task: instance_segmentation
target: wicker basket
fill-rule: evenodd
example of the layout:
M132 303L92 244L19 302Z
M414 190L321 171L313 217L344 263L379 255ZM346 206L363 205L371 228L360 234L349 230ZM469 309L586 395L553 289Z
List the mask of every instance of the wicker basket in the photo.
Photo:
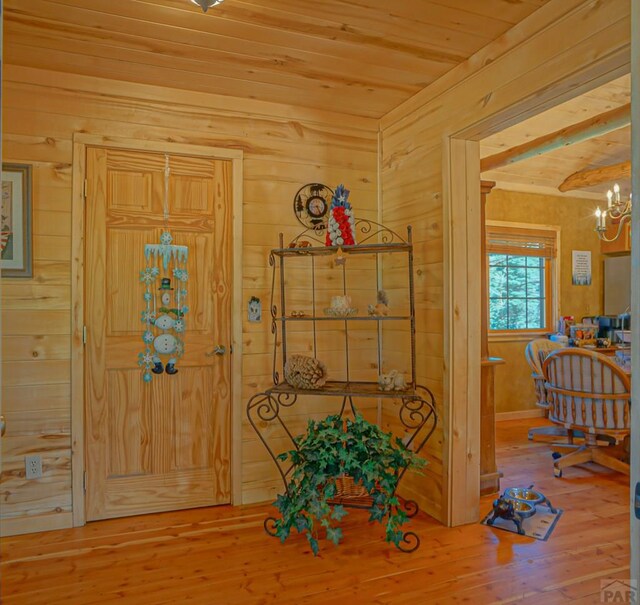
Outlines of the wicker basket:
M334 498L342 498L342 499L367 497L369 495L365 487L360 483L356 484L350 475L343 475L336 478L335 482L336 488L336 493Z

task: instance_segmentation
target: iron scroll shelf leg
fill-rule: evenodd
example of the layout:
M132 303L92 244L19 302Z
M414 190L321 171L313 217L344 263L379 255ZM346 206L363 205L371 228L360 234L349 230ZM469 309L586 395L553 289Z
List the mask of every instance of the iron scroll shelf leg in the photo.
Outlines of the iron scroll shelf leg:
M293 435L282 418L281 413L283 407L287 408L293 406L297 400L297 394L281 394L275 395L267 391L252 396L248 402L246 411L249 422L274 463L282 480L285 490L289 490L287 478L292 469L284 465L282 461L278 459L278 454L273 450L268 441L267 437L262 430L271 423L276 423L284 432L293 446L297 448Z
M415 501L411 500L400 499L401 504L408 518L412 518L418 514L419 510L419 506Z
M276 522L277 521L275 517L270 516L265 519L263 524L265 532L269 535L273 537L277 537Z
M409 553L413 552L419 548L421 542L419 536L414 532L410 531L404 533L399 543L396 545L399 550L405 553Z

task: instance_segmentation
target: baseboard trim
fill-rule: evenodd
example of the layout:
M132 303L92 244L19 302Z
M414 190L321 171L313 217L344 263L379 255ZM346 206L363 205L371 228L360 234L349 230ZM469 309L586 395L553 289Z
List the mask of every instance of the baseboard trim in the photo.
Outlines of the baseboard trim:
M545 414L545 409L531 409L529 410L523 410L508 412L504 412L496 413L495 417L496 421L501 421L522 419L543 417Z
M62 513L51 513L40 515L35 515L0 519L0 536L2 537L60 529L64 529L73 527L73 519L71 511Z
M497 471L496 472L484 474L481 474L480 479L480 495L484 496L501 492L500 491L500 480L503 476L503 472Z

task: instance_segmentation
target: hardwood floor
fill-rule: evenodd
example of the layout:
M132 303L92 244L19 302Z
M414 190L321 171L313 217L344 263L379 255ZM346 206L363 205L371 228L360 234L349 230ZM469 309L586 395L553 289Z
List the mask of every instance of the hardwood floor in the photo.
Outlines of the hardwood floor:
M443 604L448 603L591 604L600 603L600 582L629 577L629 498L628 477L594 465L566 469L563 479L554 479L549 446L526 441L526 429L537 422L529 420L498 423L499 466L505 474L502 486L534 484L565 512L547 543L477 524L452 529L443 527L422 513L410 525L422 537L421 549L407 556L385 543L380 525L367 525L365 513L353 509L344 521L345 542L338 548L323 542L319 558L311 555L305 539L296 535L283 545L263 532L262 525L268 506L210 508L97 522L81 528L6 538L2 542L2 602L6 605L81 605L111 603L149 605L186 602L211 605L306 604ZM489 511L492 498L482 498L481 514Z

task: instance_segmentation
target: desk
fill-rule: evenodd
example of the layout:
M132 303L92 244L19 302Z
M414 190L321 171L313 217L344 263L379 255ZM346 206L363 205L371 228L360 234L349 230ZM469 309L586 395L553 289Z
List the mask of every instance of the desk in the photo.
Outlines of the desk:
M611 356L615 356L616 352L621 349L615 346L610 346L608 347L598 347L594 348L588 347L581 347L586 350L590 350L606 355Z
M627 349L630 347L623 347L621 348L616 346L602 347L586 347L588 346L576 347L571 346L568 348L575 348L580 349L597 352L606 355L610 356L614 356L617 351Z
M625 346L626 347L609 346L611 347L590 348L592 347L571 347L602 354L611 357L615 357L617 352L621 350L629 350L629 347ZM631 367L626 368L622 366L618 366L628 375L631 376Z

